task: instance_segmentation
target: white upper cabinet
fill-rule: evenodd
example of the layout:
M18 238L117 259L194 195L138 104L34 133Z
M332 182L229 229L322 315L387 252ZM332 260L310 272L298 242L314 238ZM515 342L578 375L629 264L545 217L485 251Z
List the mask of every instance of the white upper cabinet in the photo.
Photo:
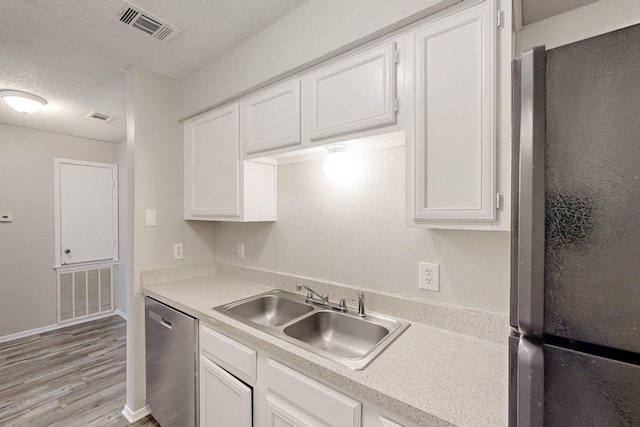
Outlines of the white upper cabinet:
M211 111L184 124L185 219L191 219L221 221L275 221L275 187L276 173L274 165L243 161L239 133L239 105L235 103Z
M185 123L185 187L185 219L191 219L195 217L239 216L239 173L240 169L239 158L240 149L238 128L239 128L238 108L237 103L229 106L215 110L191 122Z
M414 138L408 142L408 221L410 225L427 225L462 222L477 223L494 221L496 213L496 193L495 78L495 49L496 31L494 4L490 1L414 30L408 37L408 43L414 53L415 87L415 117Z
M395 42L390 41L381 45L357 54L339 62L325 67L302 78L303 102L303 139L315 140L382 125L395 123L396 79Z
M249 154L301 144L300 109L300 81L288 82L248 98L241 103L243 137L245 144L245 153Z

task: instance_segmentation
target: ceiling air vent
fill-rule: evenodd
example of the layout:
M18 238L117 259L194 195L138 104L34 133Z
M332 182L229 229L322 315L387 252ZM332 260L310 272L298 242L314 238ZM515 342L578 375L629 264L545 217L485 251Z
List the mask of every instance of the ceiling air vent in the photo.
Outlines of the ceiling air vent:
M163 42L167 43L181 32L181 30L157 17L125 1L117 11L112 19L143 32L148 35Z
M88 118L95 119L106 123L107 122L111 121L113 117L108 115L92 111L85 117Z

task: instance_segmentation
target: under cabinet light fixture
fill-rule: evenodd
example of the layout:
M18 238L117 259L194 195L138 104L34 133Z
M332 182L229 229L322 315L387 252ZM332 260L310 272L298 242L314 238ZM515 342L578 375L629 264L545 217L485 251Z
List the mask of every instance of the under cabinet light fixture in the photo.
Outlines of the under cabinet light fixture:
M353 163L351 158L347 151L347 145L343 144L335 144L326 146L327 156L323 163L323 173L329 178L335 181L340 181L351 177L353 173Z
M22 113L35 113L48 103L43 98L33 94L21 91L11 90L0 90L0 97L2 97L5 102L15 110Z

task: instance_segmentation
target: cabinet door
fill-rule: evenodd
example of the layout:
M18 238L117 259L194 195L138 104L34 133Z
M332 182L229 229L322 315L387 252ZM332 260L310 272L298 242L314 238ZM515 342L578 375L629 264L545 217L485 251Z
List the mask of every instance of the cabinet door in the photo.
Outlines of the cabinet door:
M361 427L361 403L349 397L292 369L269 358L267 374L269 391L287 401L289 407L294 408L292 414L299 414L293 418L313 420L313 425L322 426L341 427Z
M317 424L305 417L307 416L293 406L287 404L273 396L268 395L266 399L267 404L266 407L266 427L322 427L326 426L329 427L329 425L321 422L323 424Z
M452 220L478 220L491 221L495 219L495 137L494 133L495 27L493 2L487 2L417 30L413 34L415 45L416 111L415 143L413 157L415 172L415 194L408 195L415 199L413 219Z
M237 379L204 357L200 357L200 425L204 427L252 427L252 390Z
M220 216L233 217L238 217L240 208L240 155L239 132L238 103L211 111L199 118L185 124L185 219L195 219Z
M277 148L300 144L301 140L300 133L300 81L295 81L277 87L247 99L242 105L245 148L245 153L249 154Z
M380 416L379 419L380 423L380 427L404 427L399 424L388 419L382 416Z
M312 140L376 126L395 123L396 69L394 57L395 42L387 43L326 67L308 76L303 79L303 112L305 119L306 134Z

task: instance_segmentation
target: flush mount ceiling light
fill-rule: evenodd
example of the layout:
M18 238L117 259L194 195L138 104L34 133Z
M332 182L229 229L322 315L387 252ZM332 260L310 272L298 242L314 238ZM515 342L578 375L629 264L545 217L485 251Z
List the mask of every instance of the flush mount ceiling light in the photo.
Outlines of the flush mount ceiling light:
M16 111L24 113L34 113L40 110L43 106L47 104L46 100L36 95L21 91L11 90L0 90L0 97L2 97L4 101Z
M323 163L323 171L326 176L335 181L340 181L351 177L353 173L353 162L347 151L347 146L343 144L334 144L326 147L327 155Z

